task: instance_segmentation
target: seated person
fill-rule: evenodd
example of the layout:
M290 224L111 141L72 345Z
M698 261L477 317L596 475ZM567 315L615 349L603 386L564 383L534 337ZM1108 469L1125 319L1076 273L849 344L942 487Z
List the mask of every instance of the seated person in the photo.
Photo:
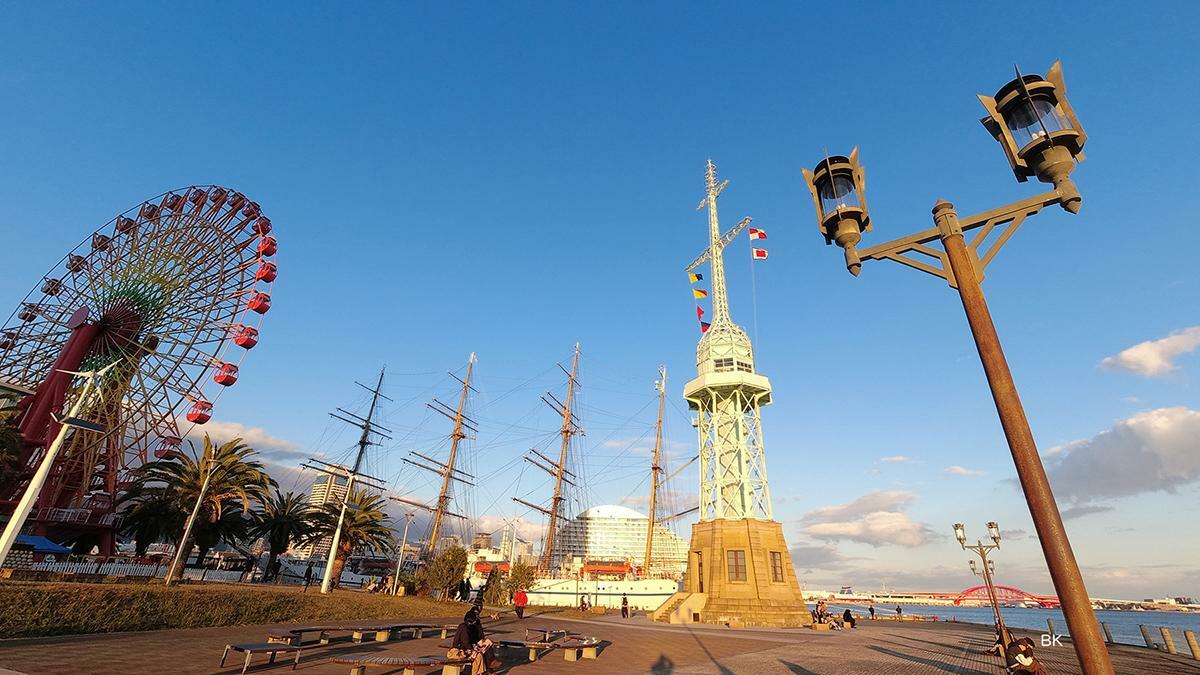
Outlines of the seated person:
M447 653L448 658L457 659L468 658L472 659L471 674L489 675L499 668L501 663L495 654L494 643L485 637L480 617L480 610L477 606L473 606L465 615L463 622L459 624L455 633L451 649Z

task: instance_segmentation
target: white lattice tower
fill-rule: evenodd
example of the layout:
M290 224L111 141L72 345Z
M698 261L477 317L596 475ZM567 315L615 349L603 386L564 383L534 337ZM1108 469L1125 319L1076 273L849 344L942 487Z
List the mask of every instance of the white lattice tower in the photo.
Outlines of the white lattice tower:
M748 519L773 520L765 462L760 407L771 403L771 387L767 377L755 373L753 347L745 331L731 321L723 263L723 249L749 222L748 217L723 236L719 229L717 199L729 181L718 184L715 165L709 160L706 167L705 178L707 194L700 208L707 206L710 243L708 248L688 269L693 269L706 260L710 263L713 321L697 346L697 377L686 385L684 395L691 409L697 411L700 464L700 521Z

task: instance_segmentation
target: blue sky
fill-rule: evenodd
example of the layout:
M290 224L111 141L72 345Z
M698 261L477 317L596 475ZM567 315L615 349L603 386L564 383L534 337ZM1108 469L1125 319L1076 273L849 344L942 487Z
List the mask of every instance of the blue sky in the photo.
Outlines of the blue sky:
M6 5L0 15L0 225L0 298L13 308L56 259L118 213L170 188L214 182L235 187L262 203L280 238L280 274L262 342L217 410L212 429L249 427L278 464L292 466L303 452L342 457L354 438L324 413L364 402L352 380L368 381L384 362L397 440L371 453L371 469L426 499L432 490L399 461L409 449L443 452L444 421L422 406L431 394L447 400L469 352L478 352L480 435L467 455L482 479L472 508L490 518L521 516L508 494L546 495L545 485L516 459L527 445L551 446L556 422L537 395L562 383L557 367L581 341L585 438L577 445L590 479L586 502L637 501L657 365L670 368L670 452L690 458L696 439L682 408L681 385L693 376L697 330L683 266L705 246L705 221L693 208L702 195L703 162L711 156L731 185L720 201L727 226L746 214L769 233L770 260L758 264L754 298L744 238L728 252L733 315L755 338L759 368L775 385L775 404L763 414L774 504L807 585L960 589L974 584L948 526L961 519L976 533L992 518L1012 533L998 562L1000 577L1038 592L1051 589L958 299L941 281L899 267L872 263L854 280L819 236L799 169L858 145L867 171L875 243L930 226L929 208L944 197L968 214L1034 194L1041 187L1015 182L999 149L980 126L977 93L991 94L1012 76L1013 63L1037 73L1062 58L1071 99L1088 132L1087 159L1074 174L1085 200L1077 217L1053 208L1030 220L988 271L985 289L1040 447L1047 458L1063 506L1092 510L1067 524L1093 596L1200 595L1200 545L1190 536L1200 512L1198 359L1192 334L1154 343L1198 324L1195 258L1200 242L1188 200L1196 186L1192 27L1200 11L1184 2L1145 12L1120 4L1040 5L1035 15L950 4L925 6L760 4L460 4L320 5ZM692 470L676 486L681 505L697 490ZM1143 342L1153 343L1102 368L1101 362Z

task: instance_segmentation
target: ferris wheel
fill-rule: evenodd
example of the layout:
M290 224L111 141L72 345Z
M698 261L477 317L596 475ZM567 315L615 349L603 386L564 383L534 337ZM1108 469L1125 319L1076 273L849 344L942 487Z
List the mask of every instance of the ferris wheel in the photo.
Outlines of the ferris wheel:
M38 506L64 508L109 505L133 470L154 454L161 457L177 446L190 427L210 421L219 394L237 381L246 355L257 343L262 320L271 307L271 289L278 273L272 223L256 203L237 191L209 184L167 192L115 217L69 252L35 286L0 329L0 392L21 398L18 417L26 464L33 464L59 429L56 413L69 409L82 387L63 371L97 370L115 362L80 416L102 426L103 433L75 433L66 440Z

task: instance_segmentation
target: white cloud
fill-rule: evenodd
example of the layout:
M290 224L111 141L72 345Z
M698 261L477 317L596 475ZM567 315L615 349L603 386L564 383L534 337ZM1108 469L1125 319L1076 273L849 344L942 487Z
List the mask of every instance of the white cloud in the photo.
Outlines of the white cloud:
M879 461L885 463L906 463L912 461L910 457L905 456L901 455L892 456L884 457L880 458Z
M238 438L262 454L279 460L292 459L303 459L309 456L297 443L272 435L260 427L247 426L236 422L211 421L206 424L192 426L190 422L181 419L179 423L181 428L190 428L187 438L199 444L206 433L216 443L220 444Z
M985 475L986 472L980 470L967 468L957 465L952 465L944 469L944 473L957 476L972 477Z
M889 544L910 547L922 546L933 536L929 527L913 520L901 511L915 499L911 493L900 491L875 491L862 496L849 503L822 507L805 514L801 520L801 532L813 538L833 541L846 540L880 546Z
M1147 377L1158 377L1174 370L1178 367L1173 361L1176 357L1191 352L1200 346L1200 325L1173 332L1165 338L1140 343L1102 360L1101 366L1112 369L1126 370Z
M1061 516L1063 520L1069 520L1078 518L1096 513L1111 511L1116 508L1112 506L1094 505L1081 505L1066 508L1061 511Z
M1060 500L1080 503L1157 491L1171 492L1178 487L1200 480L1200 411L1178 406L1145 411L1117 422L1110 428L1089 439L1077 441L1051 449L1047 454L1047 471L1056 494Z
M497 515L486 515L478 518L475 523L477 532L485 532L494 533L495 545L499 546L499 539L502 535L506 522L515 526L518 538L524 541L533 543L539 540L543 535L545 528L544 524L539 522L531 522L521 518L517 519L514 524L510 519Z

